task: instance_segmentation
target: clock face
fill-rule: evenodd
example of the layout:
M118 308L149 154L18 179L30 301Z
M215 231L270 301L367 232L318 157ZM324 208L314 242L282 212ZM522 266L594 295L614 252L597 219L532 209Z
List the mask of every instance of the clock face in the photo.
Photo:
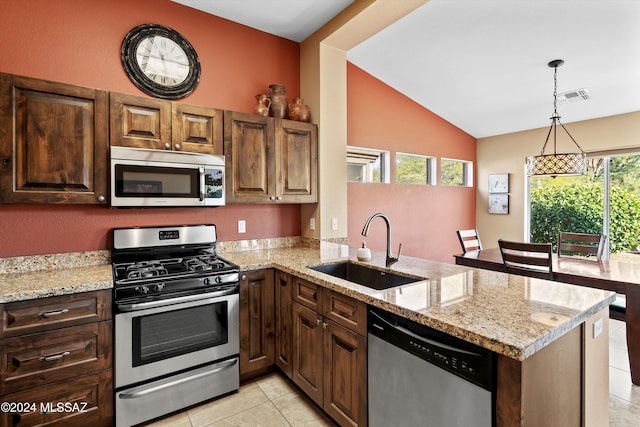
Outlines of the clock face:
M190 69L189 61L185 52L177 43L168 38L160 36L151 36L142 40L138 46L136 53L136 57L138 65L144 74L152 80L161 85L166 86L174 86L183 82L188 76Z
M153 96L168 99L176 99L184 97L191 93L199 83L200 65L196 52L189 42L173 29L155 24L145 24L132 29L125 38L122 45L121 54L122 63L126 73L134 84L143 91Z

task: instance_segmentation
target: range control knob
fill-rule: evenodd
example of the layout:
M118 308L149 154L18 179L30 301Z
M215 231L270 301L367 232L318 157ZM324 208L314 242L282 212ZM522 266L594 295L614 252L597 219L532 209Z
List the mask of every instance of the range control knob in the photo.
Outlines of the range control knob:
M165 286L165 284L163 283L158 284L154 285L154 291L157 293L163 292L162 291Z
M136 289L137 293L141 295L147 294L149 291L150 290L148 286L144 285L136 287Z

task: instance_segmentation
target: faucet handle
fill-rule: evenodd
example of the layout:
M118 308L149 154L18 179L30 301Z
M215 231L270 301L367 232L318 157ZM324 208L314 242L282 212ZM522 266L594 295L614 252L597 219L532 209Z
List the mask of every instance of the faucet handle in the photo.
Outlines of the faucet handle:
M398 249L396 258L399 259L401 251L402 245L402 243L400 243Z

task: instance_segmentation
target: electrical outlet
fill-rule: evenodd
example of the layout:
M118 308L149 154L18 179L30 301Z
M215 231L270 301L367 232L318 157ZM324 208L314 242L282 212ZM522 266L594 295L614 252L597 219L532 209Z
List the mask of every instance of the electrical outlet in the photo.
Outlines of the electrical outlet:
M595 338L599 336L602 333L603 329L603 320L604 319L600 318L594 322L593 327L593 338Z
M309 227L311 231L315 230L315 218L311 217L313 218L310 218L310 222Z
M338 219L339 218L333 217L331 219L331 227L333 231L338 230Z
M238 233L246 233L246 221L244 220L238 220Z

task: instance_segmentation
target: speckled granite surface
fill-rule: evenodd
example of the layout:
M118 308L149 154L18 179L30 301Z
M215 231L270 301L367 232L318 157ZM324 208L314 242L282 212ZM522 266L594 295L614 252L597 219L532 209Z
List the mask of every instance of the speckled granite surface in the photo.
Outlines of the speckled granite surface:
M77 293L113 288L113 281L109 250L85 252L4 258L0 258L0 303Z
M356 262L356 249L341 245L322 243L320 249L288 248L238 252L221 252L220 255L237 264L244 270L274 267L373 305L395 313L515 359L523 360L585 321L589 317L607 307L616 297L612 292L563 284L403 256L392 266L392 270L425 279L410 284L382 291L378 291L311 270L309 266L349 259ZM384 253L375 253L368 264L384 269Z
M341 260L355 260L356 249L338 244L292 238L287 242L226 243L217 247L221 256L241 266L244 271L263 268L277 268L370 304L398 314L518 360L523 360L577 326L590 316L607 307L616 298L612 292L568 285L403 256L391 269L421 279L414 283L382 291L378 291L317 272L306 267ZM0 259L0 303L112 288L112 274L108 251ZM377 268L384 268L384 253L374 253L369 264Z

